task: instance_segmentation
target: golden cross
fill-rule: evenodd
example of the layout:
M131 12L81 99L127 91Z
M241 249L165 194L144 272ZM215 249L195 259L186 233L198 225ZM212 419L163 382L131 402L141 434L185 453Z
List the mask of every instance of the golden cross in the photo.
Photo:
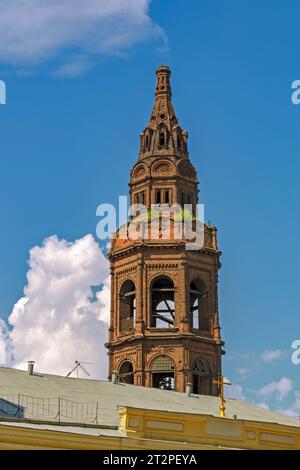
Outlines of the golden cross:
M219 387L219 396L221 401L219 410L220 414L221 417L225 417L225 404L226 402L224 396L224 385L231 385L231 383L227 382L224 381L224 378L221 374L218 379L219 380L214 380L213 383L218 385Z

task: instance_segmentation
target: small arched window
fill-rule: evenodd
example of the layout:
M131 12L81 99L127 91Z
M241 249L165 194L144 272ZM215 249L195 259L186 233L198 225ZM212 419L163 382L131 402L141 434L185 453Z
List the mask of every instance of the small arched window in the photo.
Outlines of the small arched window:
M175 326L175 314L174 291L174 285L172 280L165 276L162 276L153 283L152 288L152 294L151 301L152 305L151 318L151 327L160 328L169 328Z
M135 202L135 204L140 204L144 205L145 203L145 193L143 192L139 192L141 193L136 193L134 198Z
M134 327L135 321L136 299L136 295L135 286L132 281L128 280L129 281L125 281L121 288L120 293L120 313L119 317L120 319L120 323L119 327L121 332L131 331Z
M159 137L159 145L161 146L165 146L166 144L165 132L160 132Z
M122 363L118 373L118 380L123 383L129 384L133 384L134 382L133 378L134 376L133 366L131 362L130 361L126 361Z
M149 138L148 133L145 137L145 148L148 149L149 145Z
M170 202L170 192L169 190L165 190L164 193L164 203L169 204Z
M155 202L156 204L160 204L162 201L162 191L163 190L159 189L157 191L156 189L155 196Z
M175 390L175 365L172 359L167 356L163 355L155 358L151 365L151 371L152 385L154 388L158 388L168 390Z
M205 283L200 279L196 279L191 282L190 287L190 309L191 327L196 330L209 331L210 324L209 323L209 300L208 291Z

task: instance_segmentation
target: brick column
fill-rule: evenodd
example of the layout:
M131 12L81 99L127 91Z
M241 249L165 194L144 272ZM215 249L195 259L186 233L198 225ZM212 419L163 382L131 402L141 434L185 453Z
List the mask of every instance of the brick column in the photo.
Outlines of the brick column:
M111 286L110 307L110 316L109 337L109 341L113 341L115 336L116 326L116 319L115 298L115 276L114 269L112 266L110 270Z
M144 329L143 310L143 253L138 253L137 258L137 263L136 298L136 324L135 329L136 333L141 334L142 334Z
M180 331L189 331L190 327L189 310L189 300L188 296L189 294L189 290L187 287L187 263L186 258L184 253L180 265L178 275L178 282L180 291L179 304L179 308L180 318L179 316L180 324Z

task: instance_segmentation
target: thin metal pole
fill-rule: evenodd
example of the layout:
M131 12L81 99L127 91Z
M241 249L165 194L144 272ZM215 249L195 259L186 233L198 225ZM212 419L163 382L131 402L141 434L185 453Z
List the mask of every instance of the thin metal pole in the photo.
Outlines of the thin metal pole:
M60 425L61 419L60 421L61 406L61 399L59 396L58 401L58 421Z
M18 406L17 415L20 419L20 394L18 394Z
M99 404L97 401L96 408L96 416L94 422L95 420L97 426L98 423L98 418L97 420L98 416L98 412Z

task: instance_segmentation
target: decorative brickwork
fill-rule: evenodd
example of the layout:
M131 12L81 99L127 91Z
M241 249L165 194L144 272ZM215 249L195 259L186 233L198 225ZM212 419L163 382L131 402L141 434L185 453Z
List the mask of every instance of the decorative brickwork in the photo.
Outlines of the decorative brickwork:
M218 308L218 276L220 252L217 247L216 228L205 225L203 249L188 251L184 242L173 238L154 240L123 240L117 237L113 241L109 256L111 268L111 313L108 344L109 356L109 377L114 371L118 374L119 380L139 385L172 389L183 392L187 383L192 383L194 393L217 394L216 386L213 382L221 372L222 341L220 335ZM131 205L142 201L149 211L152 204L192 204L193 212L198 200L198 184L197 173L189 159L187 142L188 133L180 128L171 100L170 71L168 67L162 66L156 71L157 81L154 106L148 125L141 134L139 159L131 171L130 186Z

